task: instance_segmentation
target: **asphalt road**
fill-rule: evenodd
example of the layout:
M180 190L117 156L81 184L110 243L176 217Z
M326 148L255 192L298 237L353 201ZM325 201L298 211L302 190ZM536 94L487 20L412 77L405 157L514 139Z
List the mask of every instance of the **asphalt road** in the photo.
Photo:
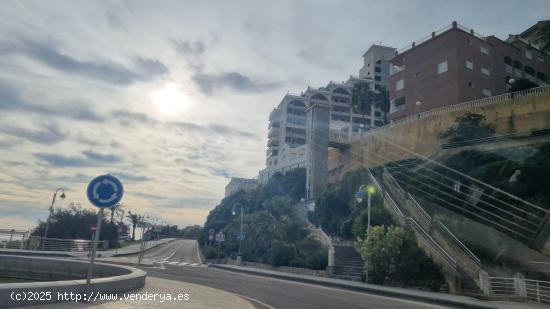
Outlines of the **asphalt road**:
M448 308L411 301L395 299L369 294L296 282L238 273L195 265L197 256L197 247L195 241L179 240L152 250L146 253L146 258L166 261L161 266L153 268L144 268L148 275L167 279L192 283L232 292L250 301L258 308L295 308L299 309L348 308L368 308L375 309L390 308L409 309L432 308Z
M188 240L182 239L180 240L176 240L160 246L151 249L145 252L143 258L152 262L156 262L166 264L186 266L187 265L200 266L200 261L198 253L198 247L195 240ZM137 258L138 254L125 256L129 258Z

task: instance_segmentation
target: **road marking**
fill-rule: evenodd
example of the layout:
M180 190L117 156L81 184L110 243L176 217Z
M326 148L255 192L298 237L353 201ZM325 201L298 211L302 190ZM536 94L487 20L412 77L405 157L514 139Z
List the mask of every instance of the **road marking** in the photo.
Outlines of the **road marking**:
M185 266L190 264L186 262L179 263L180 265L181 266Z
M164 261L167 261L177 252L178 248L176 247L174 250L168 257L164 258L163 262Z
M167 264L171 265L175 265L180 263L178 262L170 262Z
M197 263L194 263L189 265L193 266L198 266L201 264Z
M245 296L241 294L236 293L227 291L228 292L236 295L242 298L249 300L249 301L257 303L269 309L276 309L276 308L266 303L251 297Z

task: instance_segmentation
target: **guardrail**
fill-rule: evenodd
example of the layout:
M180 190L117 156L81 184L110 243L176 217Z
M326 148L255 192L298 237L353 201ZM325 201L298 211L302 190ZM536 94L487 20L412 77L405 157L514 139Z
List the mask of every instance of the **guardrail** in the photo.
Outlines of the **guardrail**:
M494 296L505 297L516 297L528 300L526 301L542 304L550 304L550 281L533 280L529 279L517 278L495 277L488 277L489 287L489 294Z
M526 279L525 281L526 297L528 301L539 303L545 303L550 304L550 282L546 281L530 280Z
M74 239L64 239L48 238L44 239L41 237L29 237L29 243L27 249L32 250L59 251L84 252L90 251L94 242L90 240ZM108 241L98 241L98 250L107 250ZM44 242L42 247L42 241Z

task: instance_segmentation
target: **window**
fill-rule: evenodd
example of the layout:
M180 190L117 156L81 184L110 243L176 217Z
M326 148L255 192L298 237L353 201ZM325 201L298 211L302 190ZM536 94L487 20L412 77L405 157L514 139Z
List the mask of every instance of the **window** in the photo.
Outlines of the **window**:
M414 78L419 79L420 77L420 72L416 72L414 75Z
M448 71L448 61L444 61L444 62L439 63L437 67L437 70L438 74L441 74Z
M529 50L525 50L525 57L528 59L532 59L532 52Z
M485 89L483 89L482 92L483 95L486 96L491 96L492 94L491 90Z
M375 72L377 73L380 73L381 71L381 67L376 66L375 68Z
M377 64L381 64L381 60L377 60L376 63Z
M396 112L404 109L406 101L405 102L405 97L401 97L391 101L390 106L390 113Z
M398 80L396 83L396 85L395 90L398 91L403 89L404 87L404 79L400 79L402 80Z
M375 75L375 81L381 81L381 76L379 75Z
M481 73L487 76L490 76L490 69L485 67L481 67Z
M475 85L473 81L469 81L468 83L468 87L471 88L475 88Z
M488 48L484 46L480 46L480 52L487 55L489 54L489 50Z
M540 55L538 57L537 55L537 60L540 62L544 63L545 61L544 60L544 56Z
M473 61L467 60L465 62L465 67L468 69L473 70L474 66L474 65Z

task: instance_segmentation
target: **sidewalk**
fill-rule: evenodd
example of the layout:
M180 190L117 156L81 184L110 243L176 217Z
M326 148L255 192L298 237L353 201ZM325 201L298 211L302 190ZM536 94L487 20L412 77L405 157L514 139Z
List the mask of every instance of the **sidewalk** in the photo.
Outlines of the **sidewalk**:
M455 306L460 308L464 308L515 309L537 309L548 308L548 306L531 303L500 301L483 301L469 297L440 293L431 292L400 288L388 287L383 286L323 277L319 277L268 270L250 267L218 264L210 264L209 266L214 268L274 278L312 284L358 291L402 299L406 299L441 305Z
M253 305L244 299L232 293L204 286L159 278L147 277L145 286L139 290L120 295L117 301L97 301L89 303L78 302L80 303L70 302L58 303L45 305L21 307L22 308L58 309L79 308L86 308L91 306L102 309L113 309L117 308L132 309L169 308L167 309L192 308L235 309L255 309ZM123 299L125 295L129 297L134 297L139 298L133 300L127 299ZM187 294L187 300L185 300L185 294ZM167 300L169 296L172 300Z
M49 251L33 250L11 249L4 249L0 249L0 254L32 255L59 257L87 257L89 252L59 251ZM140 249L140 243L118 249L112 249L105 251L96 251L103 257L109 257L129 255L138 253ZM147 244L146 251L155 247L177 239L173 238L167 238L165 239L161 239L157 241L148 241Z

